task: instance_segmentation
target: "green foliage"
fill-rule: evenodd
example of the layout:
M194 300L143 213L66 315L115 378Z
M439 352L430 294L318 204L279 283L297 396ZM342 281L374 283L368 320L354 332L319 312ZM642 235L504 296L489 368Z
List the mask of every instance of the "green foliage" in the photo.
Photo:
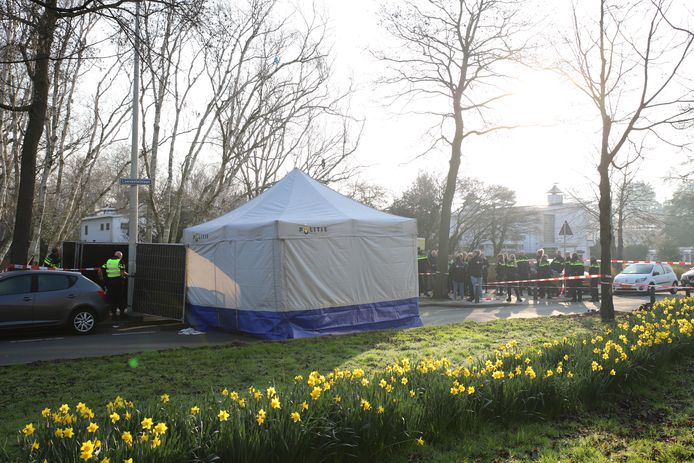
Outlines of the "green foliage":
M641 244L637 244L633 245L628 245L624 247L623 255L625 260L645 260L648 254L649 249L647 245Z

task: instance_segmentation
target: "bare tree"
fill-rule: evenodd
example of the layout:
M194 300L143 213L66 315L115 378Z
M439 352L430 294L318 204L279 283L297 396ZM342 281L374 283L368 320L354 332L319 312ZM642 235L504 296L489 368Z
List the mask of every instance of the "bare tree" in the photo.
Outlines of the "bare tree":
M441 134L435 142L444 141L450 148L449 168L442 201L439 225L439 268L447 268L452 205L460 168L463 141L470 136L485 134L510 127L488 120L494 104L507 95L497 85L506 78L504 65L519 59L526 44L514 44L524 26L519 19L520 2L513 0L425 0L400 3L382 13L384 25L401 46L395 52L379 55L380 59L389 65L391 76L383 81L400 88L396 96L409 99L417 97L430 99L441 109L426 112L440 119ZM445 279L441 279L435 287L435 295L442 298L446 292Z
M614 320L614 308L611 291L612 199L610 168L620 168L617 156L629 140L642 139L647 133L662 139L660 129L692 121L691 107L682 104L691 100L690 90L675 88L691 53L694 37L670 26L663 15L670 3L663 0L636 0L626 3L601 0L592 25L584 28L580 23L577 7L574 7L574 35L569 41L573 54L572 59L564 62L566 73L595 106L601 119L600 156L597 168L600 180L599 194L601 264L602 281L601 318L606 321Z
M24 68L30 89L22 100L12 103L0 100L0 108L7 111L27 113L21 148L21 162L14 229L10 252L12 261L19 263L26 262L31 237L38 151L44 134L51 82L51 62L66 58L55 53L54 43L56 36L56 32L62 23L73 18L95 14L111 17L113 11L124 8L136 0L116 0L95 2L91 0L75 0L58 3L58 0L8 0L0 4L0 15L21 25L24 32L16 37L20 40L5 45L15 50L15 56L11 61ZM164 0L153 0L158 3L164 3Z

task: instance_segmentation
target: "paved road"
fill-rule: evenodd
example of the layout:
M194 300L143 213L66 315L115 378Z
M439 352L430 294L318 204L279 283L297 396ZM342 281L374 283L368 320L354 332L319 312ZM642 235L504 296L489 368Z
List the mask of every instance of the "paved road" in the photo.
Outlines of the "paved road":
M252 338L242 335L213 332L200 335L179 335L178 330L184 326L175 323L170 325L159 325L119 328L115 329L108 325L101 325L96 333L86 336L77 336L57 331L48 331L44 330L16 335L3 335L0 339L0 365L4 365L63 359L69 359L133 353L182 347L195 347L253 342Z
M100 325L95 334L87 336L75 336L57 331L39 331L0 335L0 365L25 363L132 353L181 347L197 347L201 346L256 342L253 338L244 335L213 332L201 335L186 336L177 334L183 325L176 323L113 328L110 324ZM486 301L477 306L464 305L450 301L437 301L421 300L420 315L425 326L448 324L465 321L485 321L508 318L531 318L543 316L577 314L586 312L591 309L598 309L598 305L588 302L579 303L555 302L549 304L542 302L536 304L529 302L508 304L502 301ZM616 311L632 311L648 299L643 297L629 296L615 298Z

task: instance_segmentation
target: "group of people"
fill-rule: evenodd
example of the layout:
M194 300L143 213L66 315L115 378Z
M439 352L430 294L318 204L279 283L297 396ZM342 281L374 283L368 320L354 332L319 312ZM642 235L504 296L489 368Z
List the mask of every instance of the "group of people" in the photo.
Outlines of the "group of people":
M539 279L560 278L571 276L583 277L586 270L582 257L577 253L568 253L564 256L558 250L554 257L550 257L543 249L539 249L534 256L530 255L498 254L496 261L494 282L488 283L489 263L482 250L465 253L459 253L449 259L448 275L448 290L454 300L464 300L478 302L487 285L494 286L496 296L506 295L506 301L510 302L514 293L517 302L523 302L523 296L549 299L560 296L563 292L574 301L582 301L584 279L576 279L525 283L529 280ZM433 288L434 277L438 271L437 264L437 251L433 250L428 255L418 249L419 294L430 295ZM599 301L598 279L593 277L590 281L591 301ZM595 275L600 274L600 266L593 256L588 267L588 274Z
M487 281L489 264L487 259L481 250L476 250L472 252L458 254L450 262L448 270L448 282L449 292L453 292L454 299L465 298L469 301L479 302L483 289L483 285ZM431 251L429 255L425 254L423 250L418 249L419 294L430 295L433 290L434 277L438 271L437 260L438 254L436 250Z

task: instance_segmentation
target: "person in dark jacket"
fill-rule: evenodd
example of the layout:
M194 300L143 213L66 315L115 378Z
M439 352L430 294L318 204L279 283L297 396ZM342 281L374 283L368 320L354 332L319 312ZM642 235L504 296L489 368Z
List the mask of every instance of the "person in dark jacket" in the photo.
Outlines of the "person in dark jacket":
M465 296L465 282L467 278L467 266L463 254L457 254L451 268L451 274L453 286L453 300L457 300L458 296L462 301Z
M564 259L560 251L557 251L555 257L552 261L550 265L551 275L552 278L557 278L561 277L564 269ZM551 282L550 289L550 295L554 295L559 296L561 293L561 281L557 282Z
M429 259L421 249L418 249L418 255L417 259L418 267L419 293L420 295L425 294L429 291L428 282L429 275L430 271L429 263Z
M574 277L583 276L585 271L582 259L580 257L577 253L572 253L571 260L567 265L567 269L569 269L569 275ZM582 291L583 279L576 279L574 280L569 280L569 294L572 302L582 301Z
M482 292L486 294L486 285L488 282L488 276L489 264L488 260L484 254L484 250L480 250L480 257L482 258L483 262L482 288Z
M51 252L43 261L43 265L47 267L60 268L61 266L61 257L58 248L52 248Z
M516 260L518 271L518 280L526 281L530 279L530 268L529 261L527 257L522 255ZM524 288L528 285L522 282L517 285L519 290L520 296L522 297L524 292ZM530 292L527 293L530 294Z
M507 281L514 281L518 279L518 268L514 254L510 254L507 258L506 267L506 273ZM516 298L516 302L523 302L523 299L521 297L518 283L511 283L506 286L507 290L507 297L506 301L509 302L511 301L511 288L513 287L515 292Z
M506 259L504 254L500 254L497 256L496 267L496 282L506 281L506 271L505 267L506 263ZM503 294L503 288L500 284L496 286L495 294L498 296Z
M593 278L590 280L591 292L591 301L595 302L599 302L599 289L598 291L599 283L599 278ZM596 257L590 257L589 274L592 275L596 275L600 274L600 266L597 262Z
M537 275L538 279L542 279L551 278L551 273L550 264L546 255L543 253L540 257L540 259L537 265ZM539 292L539 297L542 298L547 297L547 299L551 299L551 290L552 282L538 282Z
M481 288L483 277L484 265L484 261L480 255L480 251L475 250L472 257L468 262L468 273L469 271L472 287L473 299L475 303L479 303L481 295Z

